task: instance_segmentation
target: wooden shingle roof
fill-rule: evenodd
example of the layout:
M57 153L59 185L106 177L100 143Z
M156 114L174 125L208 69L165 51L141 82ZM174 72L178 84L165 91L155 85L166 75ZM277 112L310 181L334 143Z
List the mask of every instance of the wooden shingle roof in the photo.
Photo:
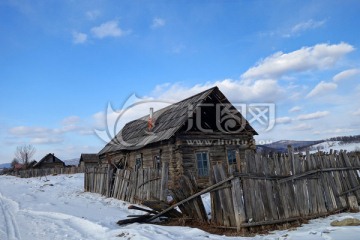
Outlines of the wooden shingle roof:
M87 163L97 163L99 162L99 158L97 154L87 154L83 153L84 154L81 154L80 160L79 162L85 161L83 162Z
M43 163L62 163L65 167L65 163L55 156L54 154L50 153L45 156L39 161L32 166L35 168L39 166Z
M132 150L139 149L151 143L159 142L164 140L168 140L184 126L188 120L190 115L194 112L199 104L202 104L210 95L215 98L228 101L221 91L216 86L207 90L185 99L177 103L168 106L155 112L154 113L153 118L156 120L155 125L150 134L147 129L148 125L149 114L143 117L128 123L121 130L97 155L101 155L106 153L124 150ZM245 131L251 132L252 134L257 135L257 133L243 117L237 112L246 123ZM192 112L188 111L192 108Z

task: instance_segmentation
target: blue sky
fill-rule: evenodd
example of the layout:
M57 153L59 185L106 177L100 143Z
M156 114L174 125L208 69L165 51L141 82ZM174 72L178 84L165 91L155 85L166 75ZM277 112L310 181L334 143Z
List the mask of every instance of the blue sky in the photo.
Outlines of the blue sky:
M95 129L104 129L108 102L116 109L120 108L134 92L140 98L157 99L173 102L216 85L234 103L273 103L276 108L276 124L270 131L259 131L258 140L273 141L284 139L321 139L339 135L351 135L360 134L360 88L359 19L360 5L358 1L173 1L45 1L1 0L0 7L0 162L8 162L13 159L16 146L26 143L32 144L38 149L34 159L39 159L47 153L52 152L64 159L78 157L83 152L98 152L106 143L94 133ZM128 111L122 123L148 113L148 106L143 106L136 110ZM113 112L107 119L116 118ZM155 110L162 106L154 104Z

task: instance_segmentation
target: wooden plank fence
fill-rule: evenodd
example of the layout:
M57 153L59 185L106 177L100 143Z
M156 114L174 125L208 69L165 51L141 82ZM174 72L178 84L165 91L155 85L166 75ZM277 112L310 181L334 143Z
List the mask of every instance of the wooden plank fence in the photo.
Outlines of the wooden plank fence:
M40 177L50 175L64 174L68 174L83 173L84 171L84 169L80 167L64 167L59 168L54 168L34 169L30 169L17 171L13 173L15 177L16 176L23 178Z
M232 174L236 177L224 183L223 187L211 192L212 222L223 227L240 229L244 227L249 227L287 222L307 218L314 218L349 209L353 207L357 208L360 201L360 164L359 157L355 155L349 155L345 152L326 154L308 154L304 156L296 155L289 149L289 154L274 154L270 156L264 156L247 151L239 172ZM227 178L223 165L213 166L212 179L213 185Z
M241 159L239 172L233 172L230 176L222 164L213 166L210 177L212 187L199 191L194 176L180 176L173 188L168 190L168 176L169 166L166 162L161 170L151 169L128 170L124 169L115 170L107 167L89 168L85 170L84 186L86 190L133 203L140 203L147 200L166 200L168 192L171 193L177 203L149 219L152 220L178 205L183 214L191 218L208 221L200 196L206 192L210 192L211 200L211 222L220 227L237 229L239 231L244 228L283 223L304 219L314 218L351 209L356 209L360 200L360 161L358 155L351 155L344 152L325 154L320 153L301 155L293 153L290 147L289 152L285 154L274 154L265 156L251 151L246 151L244 159Z
M108 167L99 167L89 168L85 170L84 187L85 191L97 193L132 203L140 203L145 200L166 200L167 196L168 182L168 172L169 164L163 164L163 169L141 169L137 170L117 169L116 171Z

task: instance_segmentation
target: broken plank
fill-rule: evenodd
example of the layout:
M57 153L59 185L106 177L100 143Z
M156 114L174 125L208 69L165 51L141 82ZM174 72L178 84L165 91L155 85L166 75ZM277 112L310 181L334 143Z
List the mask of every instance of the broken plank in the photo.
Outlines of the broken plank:
M143 201L142 204L158 212L162 212L161 211L170 207L170 205L165 202L161 201L151 200L145 200L147 201ZM178 218L182 217L182 213L174 209L172 209L165 213L164 216L172 218Z
M141 215L143 216L128 219L120 220L116 223L119 225L122 225L134 223L142 223L147 221L147 219L148 219L153 215Z
M129 209L131 209L143 211L149 213L157 214L159 212L153 211L155 210L150 210L143 208L133 205L129 205L128 208Z

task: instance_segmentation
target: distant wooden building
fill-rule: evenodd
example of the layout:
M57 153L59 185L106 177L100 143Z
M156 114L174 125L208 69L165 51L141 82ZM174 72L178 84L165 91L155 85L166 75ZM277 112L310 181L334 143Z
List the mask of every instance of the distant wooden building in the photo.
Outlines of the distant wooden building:
M98 166L100 162L99 158L97 154L88 154L82 153L79 162L79 167L82 167L84 169L86 168Z
M20 163L15 163L17 164L14 164L13 170L15 171L19 171L25 169L25 165Z
M52 168L61 167L65 167L65 163L58 158L52 153L50 153L45 156L39 161L33 165L33 168Z
M37 162L36 160L32 160L27 166L27 168L33 168L34 166Z
M98 154L102 164L112 163L121 168L125 167L134 169L141 168L161 168L162 163L169 162L169 177L170 183L176 181L178 176L190 173L196 177L198 184L205 186L209 184L212 166L222 162L227 168L229 172L240 170L240 158L243 158L245 149L256 149L253 136L258 134L243 116L228 100L218 88L214 87L162 109L126 124L123 128Z

